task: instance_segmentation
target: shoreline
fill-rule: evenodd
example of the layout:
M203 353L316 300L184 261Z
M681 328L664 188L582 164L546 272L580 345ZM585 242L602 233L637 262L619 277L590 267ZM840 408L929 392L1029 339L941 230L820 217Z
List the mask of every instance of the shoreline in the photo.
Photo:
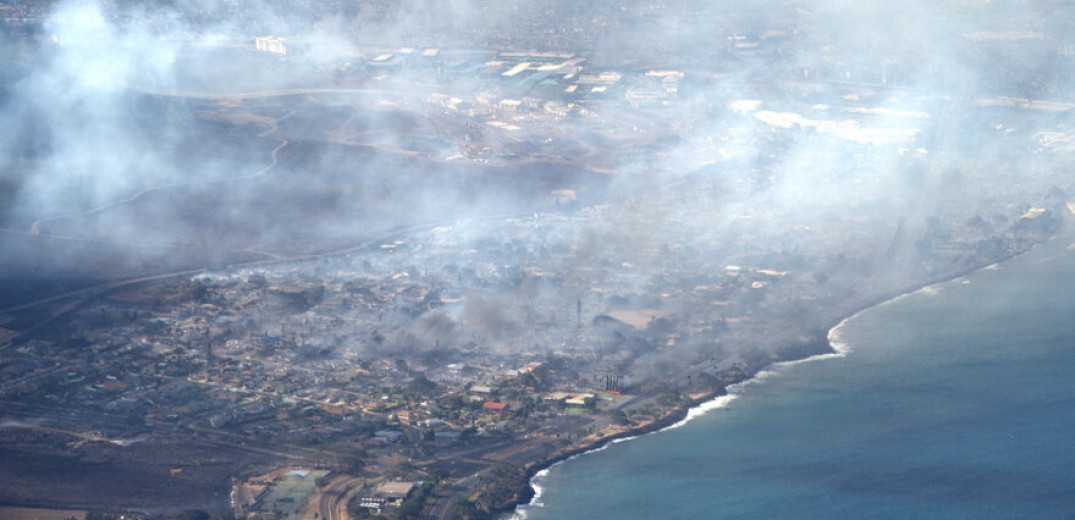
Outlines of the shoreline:
M541 497L534 481L538 474L562 463L589 453L604 450L613 444L679 427L715 409L725 408L737 393L737 389L748 384L764 381L766 376L783 367L833 357L844 357L852 351L841 345L834 333L852 319L870 310L932 287L954 282L977 272L991 269L1033 250L1050 240L1064 235L1070 228L1065 224L1050 236L1021 251L1012 252L986 264L945 274L929 281L881 292L878 296L867 299L859 305L849 305L833 318L819 320L823 325L817 329L826 331L825 340L808 344L806 348L782 351L785 356L768 362L718 388L708 389L687 400L665 409L663 414L651 422L635 426L588 441L583 445L569 447L546 458L522 463L525 492L519 494L517 503L490 511L495 519L525 518L526 510L535 506L535 499ZM69 508L69 504L23 504L22 507L33 507L51 510Z
M826 330L825 345L827 351L813 353L799 358L779 359L761 366L756 371L721 388L706 392L701 396L669 410L667 414L652 422L602 437L587 445L568 450L525 467L526 492L514 506L493 512L496 518L507 519L525 518L525 510L535 506L535 499L540 496L534 481L540 474L558 465L586 454L601 451L613 444L683 426L693 419L715 409L725 408L731 399L721 402L722 398L737 395L728 391L735 387L764 380L760 376L777 368L832 357L844 357L852 351L835 340L839 329L858 316L873 309L935 286L943 285L1007 262L1035 249L1040 245L1060 235L1065 226L1062 220L1062 226L1047 237L1024 250L1012 252L985 265L943 275L935 279L905 288L886 291L867 301L865 305L857 306L824 324L822 328Z

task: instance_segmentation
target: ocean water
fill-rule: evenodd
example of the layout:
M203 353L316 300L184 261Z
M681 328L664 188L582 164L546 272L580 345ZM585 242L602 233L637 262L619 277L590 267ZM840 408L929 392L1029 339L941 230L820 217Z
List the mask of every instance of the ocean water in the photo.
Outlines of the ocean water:
M890 519L1075 518L1075 254L1070 233L1006 263L896 299L851 318L832 332L834 344L847 354L783 366L735 390L734 395L678 427L612 445L558 465L534 478L540 494L518 513L530 520L691 518L696 519Z

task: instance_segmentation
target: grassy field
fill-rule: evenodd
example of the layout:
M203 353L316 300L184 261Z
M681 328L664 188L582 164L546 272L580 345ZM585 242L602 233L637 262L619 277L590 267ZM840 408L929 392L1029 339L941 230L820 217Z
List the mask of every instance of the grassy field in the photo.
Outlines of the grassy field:
M316 486L317 479L328 474L328 471L320 470L293 470L275 480L270 487L268 492L259 502L255 508L256 511L265 512L277 512L280 518L299 518Z

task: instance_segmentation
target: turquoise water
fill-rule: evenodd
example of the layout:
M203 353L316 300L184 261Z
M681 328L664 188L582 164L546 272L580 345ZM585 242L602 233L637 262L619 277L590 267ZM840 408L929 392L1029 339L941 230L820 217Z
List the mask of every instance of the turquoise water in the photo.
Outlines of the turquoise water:
M740 388L728 407L712 410L679 427L617 444L559 465L534 480L541 490L535 505L522 512L529 520L693 518L743 519L864 518L1075 518L1075 256L1064 237L998 267L908 295L858 315L835 330L835 339L849 350L848 355L779 367L769 376Z

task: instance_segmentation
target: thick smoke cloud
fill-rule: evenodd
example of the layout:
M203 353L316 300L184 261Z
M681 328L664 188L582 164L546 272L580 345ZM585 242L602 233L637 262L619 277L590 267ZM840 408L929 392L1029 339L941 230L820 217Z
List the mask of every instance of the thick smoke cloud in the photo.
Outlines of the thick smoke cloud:
M38 36L4 45L13 67L4 73L0 142L0 256L10 302L103 279L226 265L330 251L407 227L556 209L548 194L567 188L602 210L544 246L569 252L564 287L536 289L534 296L475 292L460 315L427 317L388 342L433 349L440 338L511 337L534 302L587 298L587 307L613 307L592 289L610 283L639 302L624 307L659 306L671 316L691 311L638 296L717 285L715 271L733 264L835 281L878 272L902 277L926 271L927 235L943 233L946 219L977 217L998 229L1032 199L1028 195L1001 211L997 189L977 188L981 212L950 211L968 187L998 179L1014 180L1029 153L1012 143L1064 123L1052 118L1009 120L966 110L987 99L1059 100L1070 95L1071 63L1062 50L1045 47L1071 23L1050 13L1056 6L1009 2L750 2L505 2L492 0L321 2L208 1L132 3L73 0L48 4ZM371 63L377 51L435 48L463 53L478 66L497 60L496 50L553 50L579 53L589 73L614 72L627 76L663 71L683 75L668 106L635 106L621 90L600 103L577 101L581 109L535 141L592 152L585 164L533 161L508 165L435 156L465 133L472 148L525 153L539 146L478 121L464 126L432 96L503 99L509 89L471 72L400 68L381 75ZM759 283L758 300L792 308L796 282L743 277L736 284ZM293 55L285 58L252 50L254 36L285 37ZM636 371L660 370L679 355L664 352L639 359ZM480 224L458 224L454 232L479 238L489 231ZM665 88L659 74L645 87ZM603 279L602 270L618 271L615 280ZM703 273L677 280L670 273ZM840 256L847 247L867 253Z
M511 208L527 186L480 189L482 181L462 179L471 173L381 151L404 149L400 141L414 134L434 134L422 97L436 89L451 91L452 85L438 85L415 93L409 106L394 109L380 105L383 97L414 77L343 93L335 112L332 104L310 103L298 118L288 99L233 96L238 93L333 87L333 70L354 53L355 45L397 44L443 34L452 20L478 20L478 9L464 2L439 3L436 8L371 3L337 12L318 2L255 6L237 2L199 2L131 5L77 0L49 4L37 39L5 47L14 66L4 80L4 112L0 144L8 152L2 159L3 265L12 277L110 278L107 268L124 266L138 273L316 251L395 225ZM252 52L253 37L270 34L286 37L308 50L299 64ZM373 147L346 147L348 132L380 134ZM282 177L273 186L258 177ZM421 211L399 211L404 203ZM490 169L476 177L499 175Z
M144 186L168 180L165 171L168 166L160 161L162 151L148 127L133 118L136 110L126 95L126 86L141 83L169 84L176 51L172 46L134 45L136 40L151 41L148 34L122 34L105 19L100 10L91 5L76 4L59 9L50 19L57 38L51 52L45 54L39 68L17 85L15 105L24 107L26 118L39 126L47 147L26 179L19 202L13 209L14 216L23 220L33 215L47 215L70 211L88 210L113 201Z

